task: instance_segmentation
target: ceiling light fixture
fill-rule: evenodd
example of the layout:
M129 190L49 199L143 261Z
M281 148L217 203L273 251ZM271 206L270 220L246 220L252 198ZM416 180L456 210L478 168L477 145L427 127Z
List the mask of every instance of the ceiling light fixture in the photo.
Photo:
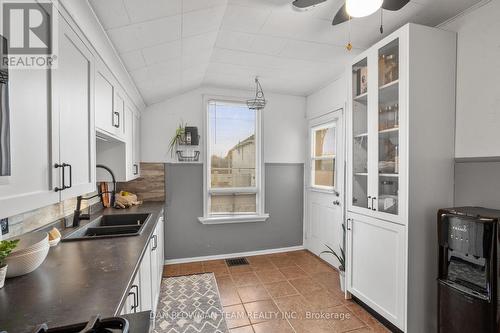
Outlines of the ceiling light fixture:
M356 18L369 16L377 11L382 6L383 0L346 0L346 8L347 14L351 16Z
M258 77L255 77L256 89L256 93L254 98L246 101L247 105L250 110L261 110L265 107L267 102L265 98L264 93L260 84Z

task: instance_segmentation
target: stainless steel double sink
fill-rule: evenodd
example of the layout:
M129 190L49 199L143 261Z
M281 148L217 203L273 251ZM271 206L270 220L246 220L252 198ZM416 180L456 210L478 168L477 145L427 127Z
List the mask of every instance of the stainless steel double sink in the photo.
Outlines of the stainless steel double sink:
M96 239L121 237L134 236L140 235L144 226L151 214L118 214L114 215L103 215L99 217L82 227L67 235L62 238L62 241L70 241Z

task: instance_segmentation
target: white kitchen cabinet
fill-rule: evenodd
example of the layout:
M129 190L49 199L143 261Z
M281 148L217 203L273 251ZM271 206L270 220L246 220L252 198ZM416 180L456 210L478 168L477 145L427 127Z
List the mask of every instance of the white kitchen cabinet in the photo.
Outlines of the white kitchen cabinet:
M431 250L437 242L435 223L438 208L453 206L454 128L455 105L456 37L454 33L409 23L356 57L348 68L347 139L347 216L352 219L353 227L348 231L347 262L347 291L362 300L400 329L407 332L436 331L437 267L437 254Z
M140 152L140 117L138 113L134 113L133 122L133 161L132 165L133 169L133 173L132 171L133 176L138 177L140 176L140 161L141 157Z
M113 112L114 87L110 78L110 74L104 69L104 65L100 64L96 70L95 81L95 122L96 130L105 132L110 134L114 132L115 128L113 126L114 115Z
M53 126L52 137L53 147L52 152L54 160L54 178L60 180L55 189L60 191L62 200L75 197L82 194L91 192L95 190L95 137L94 114L94 68L93 55L85 44L65 20L61 17L59 32L59 48L58 67L54 70L53 109Z
M126 296L126 300L122 308L121 314L128 314L146 311L141 309L141 284L139 271L134 278L133 282Z
M8 177L0 177L0 216L3 218L52 204L65 199L95 191L95 139L93 94L94 88L94 69L93 56L89 49L66 20L64 16L60 15L59 22L59 44L58 67L50 70L11 71L10 86L10 106L12 118L11 128L12 160L12 175ZM26 99L26 91L30 91L30 97Z
M398 326L404 326L405 293L406 231L404 226L398 224L380 220L365 216L349 213L347 221L347 246L348 250L347 285L350 292L393 323Z
M155 312L158 304L160 291L161 282L163 271L164 253L163 243L164 245L163 234L163 212L158 219L158 223L148 243L137 272L133 282L126 296L125 302L122 307L121 314L125 314L134 313L142 311L151 311Z
M124 103L124 117L121 121L121 124L124 129L124 140L117 139L115 135L109 135L103 132L98 132L97 150L96 154L97 163L105 165L111 168L115 175L116 181L125 182L133 180L139 177L140 173L139 166L139 152L137 151L140 140L138 129L138 122L139 116L131 104ZM97 181L109 181L109 174L97 170Z
M139 269L140 281L140 296L139 294L141 311L145 311L152 310L153 308L152 290L153 284L151 272L151 251L145 250L143 258Z
M125 127L124 123L125 111L125 101L121 92L118 91L118 89L115 89L113 107L114 110L113 115L113 120L112 124L114 128L114 133L118 138L125 139Z
M11 70L9 74L9 90L11 131L10 135L11 151L11 175L7 177L0 177L0 218L4 218L45 206L56 203L60 200L60 193L55 192L52 188L59 185L52 176L54 162L50 153L53 148L51 138L51 127L52 110L50 106L50 98L52 86L50 78L51 70ZM26 97L29 90L29 98Z

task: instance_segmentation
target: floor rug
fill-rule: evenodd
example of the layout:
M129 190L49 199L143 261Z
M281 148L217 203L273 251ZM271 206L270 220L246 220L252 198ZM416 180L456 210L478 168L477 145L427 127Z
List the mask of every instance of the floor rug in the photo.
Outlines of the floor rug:
M160 298L156 315L154 333L229 333L225 319L223 308L221 304L220 297L215 278L214 273L207 273L185 276L163 278L161 285L161 289Z

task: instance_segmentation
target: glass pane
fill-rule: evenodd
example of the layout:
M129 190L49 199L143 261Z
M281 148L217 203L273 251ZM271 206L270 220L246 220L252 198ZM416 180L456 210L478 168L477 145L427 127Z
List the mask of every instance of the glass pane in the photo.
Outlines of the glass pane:
M211 195L210 213L215 214L228 214L251 213L256 213L256 194L234 194L222 195L216 194L218 195Z
M378 188L378 210L392 214L398 214L399 157L399 85L398 81L399 75L399 47L398 40L396 39L379 50L379 94L378 117L378 171L379 175Z
M352 67L353 82L353 99L352 104L353 110L352 114L353 138L353 171L352 187L353 191L352 204L355 206L368 208L368 200L367 196L368 188L368 157L367 153L368 145L368 117L367 119L368 87L367 82L368 78L367 59L365 58Z
M335 130L334 126L329 128L326 128L315 130L314 137L315 142L314 143L315 149L314 153L314 157L319 157L330 156L335 155Z
M335 159L327 160L314 160L314 168L313 172L314 174L313 179L314 177L314 184L312 185L319 186L330 187L334 187L335 183Z
M256 150L255 135L256 115L254 111L248 109L246 105L223 103L218 102L209 104L210 138L209 147L211 154L211 188L218 188L245 187L255 187L256 160Z

